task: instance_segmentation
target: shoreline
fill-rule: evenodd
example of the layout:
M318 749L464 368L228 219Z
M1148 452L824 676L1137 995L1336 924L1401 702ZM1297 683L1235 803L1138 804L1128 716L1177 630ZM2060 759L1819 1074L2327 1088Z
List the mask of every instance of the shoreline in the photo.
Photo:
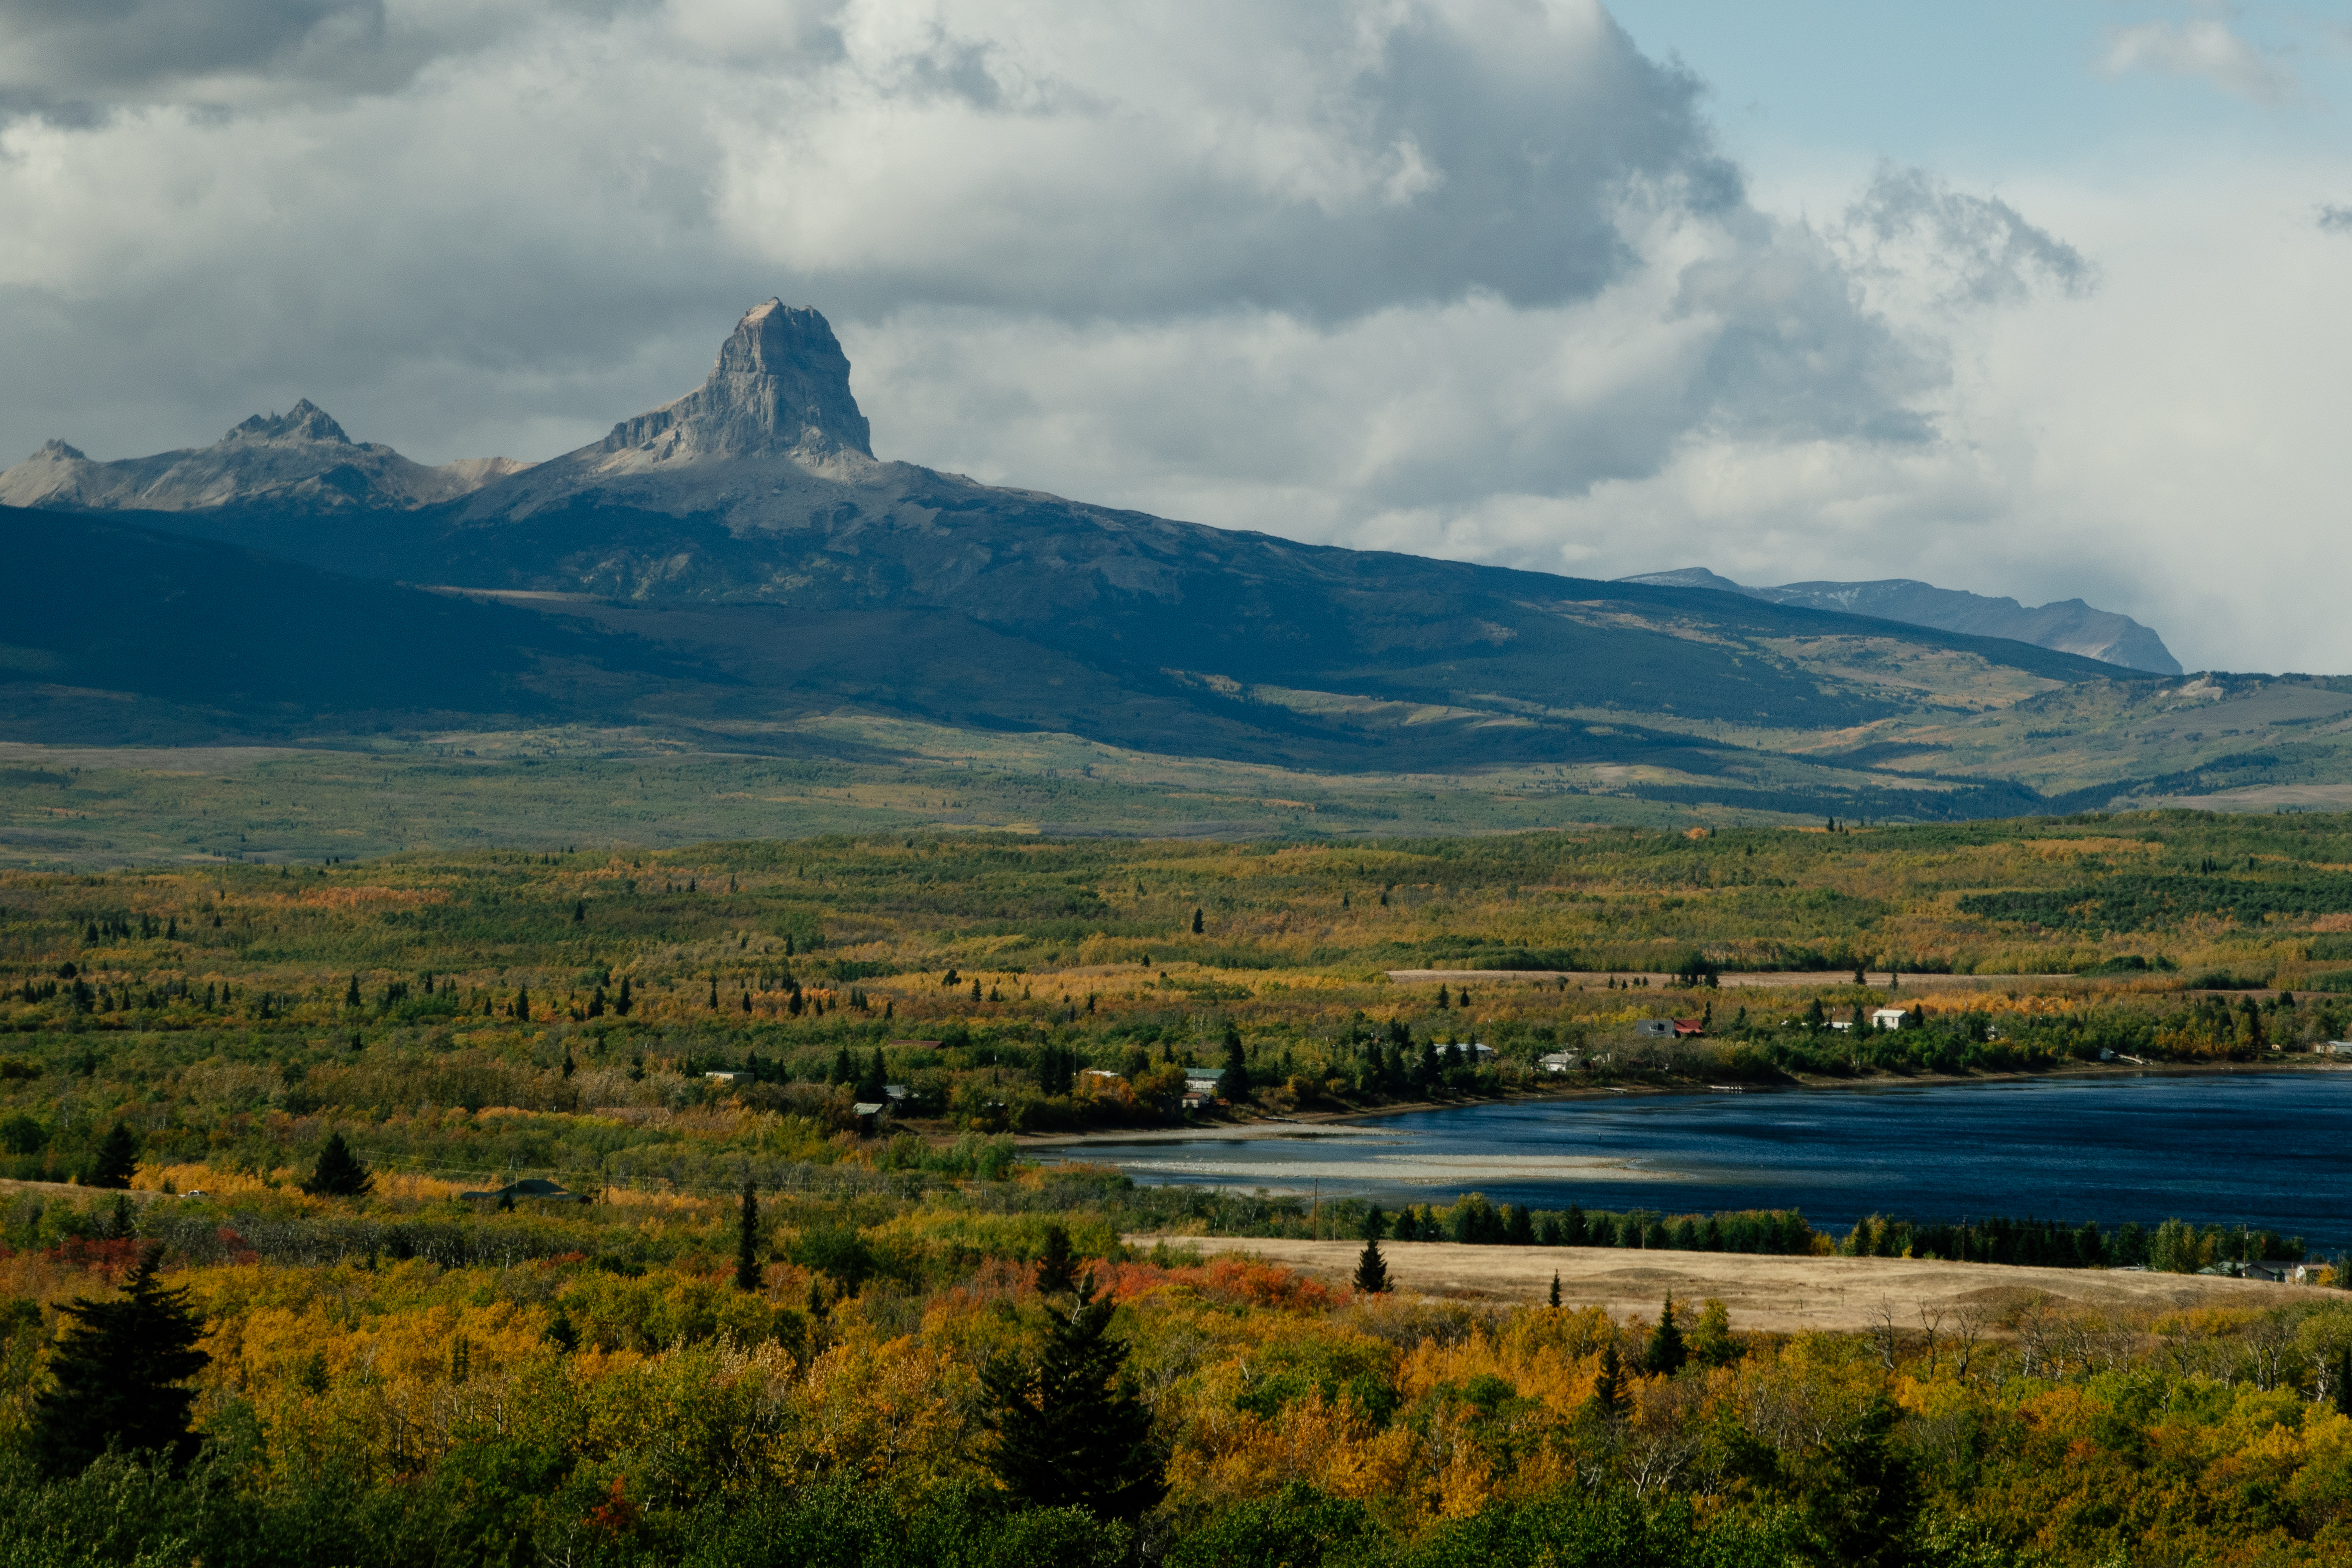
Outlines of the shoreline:
M1103 1144L1176 1144L1199 1142L1248 1142L1283 1138L1380 1136L1374 1129L1359 1124L1423 1111L1465 1110L1481 1106L1580 1101L1619 1098L1787 1093L1816 1089L1864 1090L1883 1089L2090 1081L2100 1079L2352 1071L2352 1065L2311 1056L2271 1062L2164 1063L2143 1066L2079 1062L2042 1073L1876 1075L1867 1078L1801 1078L1791 1082L1722 1087L1707 1085L1591 1085L1514 1091L1492 1098L1410 1102L1369 1108L1300 1112L1289 1117L1262 1116L1231 1123L1014 1135L1015 1148L1039 1150Z

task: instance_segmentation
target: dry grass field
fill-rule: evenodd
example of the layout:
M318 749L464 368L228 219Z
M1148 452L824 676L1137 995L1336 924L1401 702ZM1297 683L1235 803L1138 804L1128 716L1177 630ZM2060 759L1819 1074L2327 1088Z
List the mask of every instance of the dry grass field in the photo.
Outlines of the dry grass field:
M1917 1337L1924 1320L1953 1332L1966 1315L1987 1326L2004 1322L2037 1296L2059 1309L2127 1313L2210 1308L2258 1309L2281 1306L2319 1289L2181 1274L2027 1268L1897 1258L1808 1258L1583 1247L1525 1247L1423 1242L1382 1243L1394 1289L1403 1294L1523 1305L1545 1300L1556 1270L1565 1305L1602 1307L1614 1316L1654 1316L1666 1293L1685 1301L1718 1298L1730 1309L1735 1328L1780 1332L1869 1331L1886 1321ZM1129 1244L1147 1247L1162 1239L1254 1256L1339 1284L1352 1275L1361 1246L1359 1241L1129 1237Z

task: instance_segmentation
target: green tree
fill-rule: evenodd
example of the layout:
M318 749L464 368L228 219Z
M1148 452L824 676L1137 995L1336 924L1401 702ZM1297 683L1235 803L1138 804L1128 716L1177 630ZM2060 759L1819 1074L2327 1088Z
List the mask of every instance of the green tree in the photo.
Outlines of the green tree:
M1192 915L1191 930L1195 934L1202 934L1204 928L1202 910L1196 908Z
M352 1008L362 1006L362 999L356 974L352 973L350 977L344 1000L344 1006Z
M1691 1354L1705 1366L1723 1366L1741 1358L1741 1348L1731 1333L1727 1308L1719 1299L1706 1299L1689 1342Z
M140 1151L139 1140L123 1122L116 1121L98 1149L93 1164L86 1179L86 1185L106 1189L127 1189L135 1173Z
M759 1258L759 1212L754 1182L747 1178L742 1187L738 1254L735 1275L736 1289L747 1292L757 1292L762 1289L762 1273Z
M1617 1346L1612 1337L1602 1345L1591 1403L1597 1413L1605 1418L1614 1420L1626 1415L1630 1407L1630 1399L1624 1388L1622 1368Z
M995 1359L983 1372L982 1384L992 1406L984 1419L997 1439L989 1462L999 1481L1014 1499L1033 1508L1082 1508L1100 1518L1132 1523L1165 1495L1164 1461L1152 1439L1150 1412L1123 1373L1128 1347L1108 1334L1114 1310L1111 1302L1094 1300L1091 1278L1081 1281L1067 1312L1047 1306L1047 1335L1039 1363L1033 1370L1008 1358Z
M1236 1026L1229 1021L1225 1027L1223 1041L1224 1064L1217 1084L1217 1095L1232 1103L1238 1104L1246 1101L1251 1089L1251 1079L1242 1038Z
M51 1477L77 1474L109 1448L157 1451L176 1461L185 1459L195 1447L187 1426L193 1391L182 1386L209 1363L209 1355L196 1347L204 1327L184 1289L165 1289L157 1280L161 1247L150 1247L115 1300L78 1298L58 1311L76 1325L52 1353L49 1368L55 1385L37 1397L31 1444L37 1465Z
M1076 1261L1066 1228L1057 1223L1047 1226L1043 1252L1035 1274L1035 1285L1042 1296L1076 1294L1081 1285L1076 1273Z
M1644 1358L1645 1369L1653 1374L1670 1376L1679 1371L1688 1359L1688 1353L1681 1330L1675 1320L1673 1300L1668 1293L1662 1307L1661 1315L1649 1341Z
M1892 1440L1899 1411L1892 1399L1883 1392L1874 1396L1853 1430L1831 1441L1806 1478L1802 1510L1806 1527L1829 1562L1862 1568L1879 1568L1909 1561L1907 1529L1916 1511L1917 1486L1909 1468Z
M373 1178L351 1150L341 1131L332 1133L321 1150L314 1173L300 1184L303 1192L314 1196L362 1197L373 1190Z
M1377 1237L1367 1234L1351 1282L1354 1289L1363 1295L1374 1296L1387 1292L1391 1288L1391 1280Z
M882 1048L877 1047L866 1068L857 1078L856 1092L859 1100L870 1103L880 1102L886 1096L886 1067Z
M1559 1275L1556 1270L1550 1281L1549 1295L1549 1305L1556 1310L1562 1304L1561 1286Z

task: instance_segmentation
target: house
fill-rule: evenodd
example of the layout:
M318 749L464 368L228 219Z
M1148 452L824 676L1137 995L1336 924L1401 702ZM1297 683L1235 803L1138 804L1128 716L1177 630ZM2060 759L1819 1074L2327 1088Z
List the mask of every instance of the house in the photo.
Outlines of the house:
M2339 1057L2352 1057L2352 1041L2326 1041L2314 1047L2315 1052Z
M1538 1063L1539 1069L1548 1073L1564 1073L1575 1070L1580 1064L1577 1054L1570 1052L1557 1052L1539 1057Z
M1193 1067L1186 1068L1185 1075L1188 1092L1200 1092L1213 1096L1223 1075L1223 1068Z
M1213 1102L1213 1094L1188 1088L1181 1097L1182 1109L1189 1111L1207 1109Z
M1670 1019L1655 1018L1636 1019L1633 1026L1636 1035L1647 1037L1673 1037L1675 1032L1674 1021Z
M1114 1070L1090 1068L1079 1070L1078 1079L1095 1080L1095 1087L1100 1088L1121 1080L1123 1075Z
M1851 1020L1831 1020L1828 1025L1829 1028L1835 1031L1851 1031L1854 1026Z
M884 1089L886 1099L894 1104L907 1100L910 1092L908 1086L902 1084L885 1084Z
M852 1110L857 1121L860 1137L876 1135L880 1119L890 1110L890 1103L887 1100L878 1102L854 1102Z
M1672 1020L1673 1035L1676 1037L1703 1037L1705 1030L1704 1020L1699 1018Z
M750 1075L738 1071L707 1071L703 1076L708 1079L727 1084L731 1084Z
M1870 1016L1870 1023L1874 1029L1894 1030L1905 1027L1909 1016L1906 1010L1899 1007L1883 1006L1874 1010Z

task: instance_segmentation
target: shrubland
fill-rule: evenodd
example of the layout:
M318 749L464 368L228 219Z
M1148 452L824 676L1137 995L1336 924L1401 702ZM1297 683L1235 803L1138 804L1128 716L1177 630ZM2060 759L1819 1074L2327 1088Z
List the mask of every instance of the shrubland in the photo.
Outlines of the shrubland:
M1176 1563L2325 1562L2352 1547L2352 1296L2284 1287L2272 1309L2101 1317L2023 1291L1994 1291L1980 1313L1859 1336L1760 1334L1701 1301L1627 1321L1590 1308L1369 1296L1217 1250L1216 1237L1378 1231L1364 1204L1134 1185L1108 1170L1025 1163L1023 1135L1644 1084L2053 1070L2124 1053L2154 1063L2282 1061L2343 1031L2329 963L2351 959L2352 826L2169 815L1860 831L1618 832L1349 846L1068 843L922 837L480 854L0 878L0 1554L14 1563ZM1832 1237L1793 1215L1624 1215L1498 1208L1474 1195L1403 1215L1389 1238L2189 1267L2294 1252L2291 1238L1877 1218ZM58 1464L57 1397L90 1316L145 1268L200 1331L188 1446ZM1046 1496L1006 1464L1007 1400L1042 1399L1057 1364L1113 1368L1071 1395L1140 1409L1150 1486ZM1097 1304L1037 1282L1061 1238ZM1668 1016L1704 1021L1695 1040L1638 1032ZM1187 1109L1187 1069L1217 1079Z

